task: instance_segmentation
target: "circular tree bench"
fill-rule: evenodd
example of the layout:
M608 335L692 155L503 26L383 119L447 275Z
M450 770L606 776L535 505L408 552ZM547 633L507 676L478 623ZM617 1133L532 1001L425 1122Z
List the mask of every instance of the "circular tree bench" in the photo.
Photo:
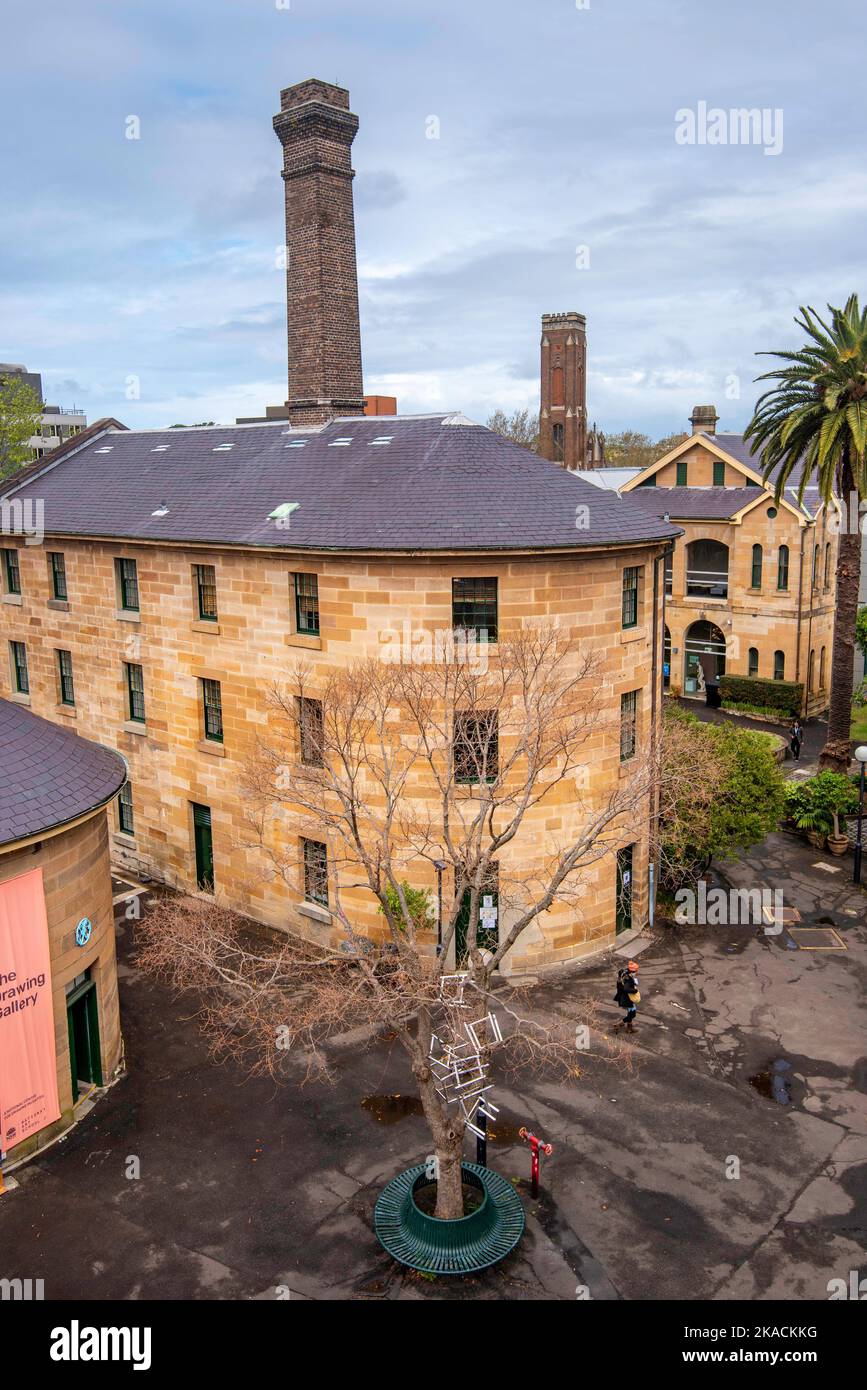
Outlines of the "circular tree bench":
M465 1163L462 1167L462 1182L481 1191L483 1200L476 1209L460 1219L442 1220L425 1213L416 1205L415 1196L419 1189L432 1183L423 1164L406 1169L388 1183L377 1200L374 1212L374 1228L379 1241L393 1258L417 1271L436 1274L466 1274L484 1270L504 1258L516 1245L523 1234L525 1221L522 1203L512 1184L495 1172L481 1165Z

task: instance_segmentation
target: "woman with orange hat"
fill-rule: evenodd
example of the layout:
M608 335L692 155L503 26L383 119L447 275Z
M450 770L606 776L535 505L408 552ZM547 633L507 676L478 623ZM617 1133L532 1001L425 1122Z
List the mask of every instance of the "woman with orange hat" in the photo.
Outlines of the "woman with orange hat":
M625 1027L629 1033L636 1031L634 1022L640 997L638 978L639 965L631 959L625 968L619 969L617 977L617 985L614 1001L621 1007L627 1009L624 1019L615 1026L615 1031Z

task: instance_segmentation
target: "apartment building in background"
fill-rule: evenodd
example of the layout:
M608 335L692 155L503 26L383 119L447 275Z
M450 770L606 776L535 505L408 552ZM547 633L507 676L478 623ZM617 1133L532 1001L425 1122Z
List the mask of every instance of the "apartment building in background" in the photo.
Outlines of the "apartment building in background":
M33 460L41 458L59 445L66 442L85 429L87 424L85 413L74 407L70 409L45 403L44 399L41 374L29 372L23 364L0 363L0 383L6 378L12 377L21 378L35 391L43 403L39 433L31 437L30 444Z

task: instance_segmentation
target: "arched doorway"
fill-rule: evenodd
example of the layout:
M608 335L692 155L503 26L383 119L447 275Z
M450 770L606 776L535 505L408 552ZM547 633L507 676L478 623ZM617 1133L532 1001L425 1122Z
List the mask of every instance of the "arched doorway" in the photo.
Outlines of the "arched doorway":
M725 670L726 645L723 633L713 622L700 620L691 625L685 633L684 650L684 694L696 698L705 696L707 686L716 687Z

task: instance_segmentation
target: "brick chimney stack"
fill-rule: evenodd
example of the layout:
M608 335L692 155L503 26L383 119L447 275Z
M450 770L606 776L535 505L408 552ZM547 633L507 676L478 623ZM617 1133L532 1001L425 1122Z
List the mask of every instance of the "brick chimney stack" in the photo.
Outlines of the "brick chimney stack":
M541 360L541 395L539 453L544 458L561 463L569 469L585 467L587 444L586 398L586 321L584 315L574 312L542 315Z
M324 422L336 415L362 415L364 411L352 182L351 147L359 125L358 117L349 111L349 91L313 78L281 91L281 110L272 123L284 151L288 333L288 397L285 411L292 424L305 425Z
M695 405L690 420L693 435L702 433L715 434L719 418L714 405Z

